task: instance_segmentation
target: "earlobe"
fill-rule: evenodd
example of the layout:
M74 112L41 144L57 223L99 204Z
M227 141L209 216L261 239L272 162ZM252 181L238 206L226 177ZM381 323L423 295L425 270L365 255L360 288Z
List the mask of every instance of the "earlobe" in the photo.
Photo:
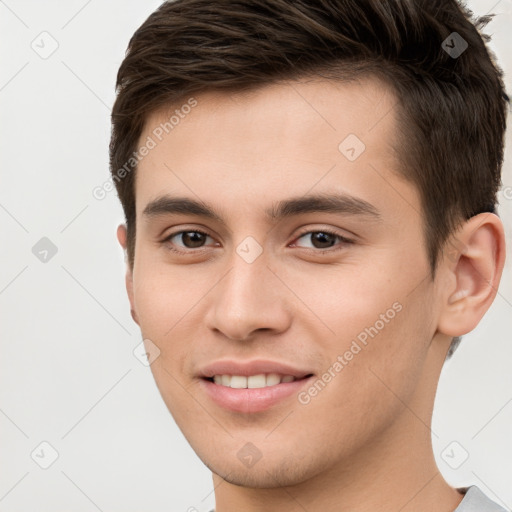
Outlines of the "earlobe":
M126 288L130 304L130 311L133 321L140 326L137 314L135 308L134 292L133 279L133 273L128 262L127 264L125 280Z
M126 268L125 283L128 296L130 304L130 311L133 321L139 325L139 321L136 312L134 303L133 278L133 273L130 264L127 260L126 254L127 246L127 232L125 224L120 224L117 229L117 238L120 244L123 249L125 254Z
M491 213L481 213L469 219L447 243L445 247L443 262L443 273L448 275L443 292L443 303L438 325L438 331L452 337L462 336L475 328L492 303L496 295L503 269L505 257L505 245L503 225L498 216Z
M117 229L117 237L118 241L122 248L126 251L127 247L127 232L126 225L122 224L120 224Z

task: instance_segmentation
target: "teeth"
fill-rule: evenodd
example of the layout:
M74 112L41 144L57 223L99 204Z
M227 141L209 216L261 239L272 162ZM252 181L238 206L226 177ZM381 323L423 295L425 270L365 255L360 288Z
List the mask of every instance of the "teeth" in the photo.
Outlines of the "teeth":
M279 374L271 373L272 374L268 374L267 377L266 382L268 386L276 385L280 383L281 381L281 377Z
M243 376L231 376L231 378L230 387L238 389L241 388L247 388L247 377Z
M260 388L272 386L282 383L292 382L296 380L294 376L288 375L281 375L274 373L267 374L261 374L249 376L225 375L216 375L213 377L215 384L221 385L237 389L249 388L250 389Z
M254 375L247 378L247 387L252 389L253 388L261 388L266 387L266 377L263 373L258 375Z

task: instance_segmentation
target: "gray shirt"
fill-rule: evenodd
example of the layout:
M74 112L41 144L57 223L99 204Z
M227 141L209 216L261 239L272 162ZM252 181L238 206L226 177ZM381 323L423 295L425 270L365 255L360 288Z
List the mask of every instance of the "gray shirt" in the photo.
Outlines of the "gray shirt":
M488 498L475 484L466 488L458 488L457 490L464 494L464 497L457 508L452 512L509 512ZM215 512L213 509L209 512Z
M459 488L459 492L465 492L464 498L454 512L509 512L487 497L475 484L467 488Z

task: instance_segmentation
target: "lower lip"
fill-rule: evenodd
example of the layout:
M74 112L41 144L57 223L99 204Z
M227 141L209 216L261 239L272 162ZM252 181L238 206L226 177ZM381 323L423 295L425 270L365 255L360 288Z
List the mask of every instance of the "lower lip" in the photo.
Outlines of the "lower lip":
M247 388L237 389L219 385L205 379L201 379L201 384L209 397L218 405L224 408L235 412L246 413L252 413L264 411L275 405L282 400L294 394L296 394L311 380L313 376L289 382L282 383L272 386L251 389Z

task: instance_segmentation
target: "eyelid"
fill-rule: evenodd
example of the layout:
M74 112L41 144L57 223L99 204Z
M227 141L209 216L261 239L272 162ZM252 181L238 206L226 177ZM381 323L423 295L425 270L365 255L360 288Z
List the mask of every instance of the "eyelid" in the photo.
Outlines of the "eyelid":
M199 228L194 228L186 229L188 228L183 228L176 231L171 232L163 237L162 243L169 242L170 239L178 235L185 233L200 233L200 234L213 239L214 237L204 230ZM205 247L200 247L196 249L191 249L185 248L188 250L179 252L189 252L193 251L198 252Z
M302 248L308 251L320 254L321 253L331 253L338 250L342 250L344 245L350 244L354 244L355 240L344 235L340 233L334 228L319 227L315 228L309 228L302 230L299 234L295 236L294 241L295 246L295 241L301 238L305 235L315 233L322 233L330 235L338 238L342 243L325 249Z
M343 239L347 240L356 241L351 238L351 235L345 235L340 232L335 228L325 226L321 226L312 228L309 226L300 230L296 237L296 239L306 234L313 233L321 232L330 234L334 236L337 236Z
M356 241L338 232L333 228L320 227L314 228L308 227L303 229L294 237L293 243L295 247L295 241L308 234L317 233L321 232L338 238L342 243L341 248L335 246L324 249L307 248L303 247L306 251L317 253L330 253L338 250L343 249L343 245L352 244ZM205 230L198 228L181 228L166 235L162 241L162 243L169 242L170 239L178 235L189 232L199 233L207 237L214 239L214 237ZM178 249L169 246L169 249L180 254L185 254L200 253L209 247L204 245L203 247Z

